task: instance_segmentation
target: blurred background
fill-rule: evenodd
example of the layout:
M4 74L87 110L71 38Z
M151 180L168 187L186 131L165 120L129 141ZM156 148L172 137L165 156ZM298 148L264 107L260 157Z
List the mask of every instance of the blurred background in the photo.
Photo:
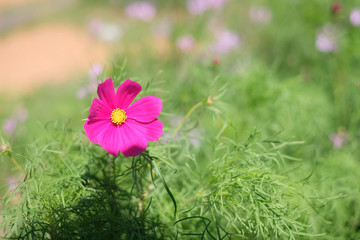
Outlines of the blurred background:
M105 79L118 74L114 69L121 69L124 65L127 73L121 76L138 81L144 86L155 81L160 87L158 93L164 100L164 112L174 116L162 115L163 120L170 125L197 102L208 95L215 80L220 77L218 89L226 88L226 93L221 102L216 99L214 105L226 113L234 129L226 129L225 134L243 139L248 137L249 129L259 127L265 136L276 136L280 132L289 139L302 141L306 144L300 149L288 149L290 155L304 159L305 175L317 164L318 179L328 178L337 179L340 173L349 173L347 181L322 188L324 193L337 195L346 191L343 187L350 183L356 184L359 174L352 169L358 169L360 117L359 105L360 67L360 1L354 0L341 1L325 0L304 1L298 0L158 0L137 1L123 0L0 0L0 142L3 153L7 148L18 154L14 156L21 164L26 153L28 144L35 142L43 135L46 124L56 121L65 122L72 128L81 129L92 99L96 94L97 84ZM15 186L21 177L16 168L7 158L2 158L0 172L0 182L4 191ZM199 146L213 129L200 124L200 128L192 132L196 140L194 144ZM360 216L358 212L349 214L353 220L350 232L359 227ZM348 185L348 190L360 189L357 185Z

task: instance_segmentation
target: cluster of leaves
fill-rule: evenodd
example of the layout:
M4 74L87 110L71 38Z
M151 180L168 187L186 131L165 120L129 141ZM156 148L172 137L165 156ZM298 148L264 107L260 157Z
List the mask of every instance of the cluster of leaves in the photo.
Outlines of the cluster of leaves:
M305 206L303 198L296 186L291 184L287 178L277 174L273 167L282 163L287 158L279 149L287 143L263 142L256 138L256 133L251 134L249 140L241 144L232 140L218 136L213 143L212 158L202 158L190 154L190 148L184 149L183 141L189 141L186 137L177 138L166 145L158 144L150 147L148 151L137 157L131 158L112 158L99 147L85 143L81 132L73 131L65 127L49 126L50 135L45 146L37 142L27 156L26 177L24 181L15 191L24 196L16 208L9 206L4 222L8 239L182 239L188 237L200 237L205 239L256 238L294 238L305 233L308 228L304 220L308 207L302 209L298 206Z
M346 201L332 201L354 191L345 187L354 175L342 179L343 184L332 189L335 182L321 180L338 174L330 170L333 165L342 171L353 168L353 163L339 166L334 156L329 164L319 161L318 165L328 171L319 173L313 169L315 163L294 158L294 149L299 152L299 142L285 141L273 133L285 127L293 133L322 142L323 136L314 133L314 126L310 125L298 130L297 124L305 122L307 116L295 117L305 107L312 114L317 112L317 107L299 97L306 92L295 78L279 83L267 71L256 68L237 76L229 76L227 83L232 85L241 94L235 98L230 94L224 94L226 85L221 78L216 77L208 92L202 91L206 98L213 95L216 103L206 106L215 114L203 112L194 119L190 117L179 134L169 138L173 126L165 121L164 138L150 145L147 152L135 158L112 158L99 146L89 143L82 131L77 131L58 123L46 124L47 136L28 147L26 158L25 180L11 195L8 202L18 194L22 195L21 201L14 207L8 203L3 224L6 228L7 238L14 239L168 239L270 239L283 238L294 239L322 236L331 225L336 224L343 226L352 225L345 230L348 237L356 237L354 230L359 223L355 212L342 212L343 208L349 209L358 200L355 195ZM271 113L275 113L273 124L259 133L255 130L246 141L243 131L257 122L261 127L268 122L267 118ZM195 148L188 133L195 128L207 130L200 137L201 148ZM114 66L113 75L117 85L126 77L125 66ZM319 106L328 106L324 96L318 94L317 102ZM205 72L211 76L206 67L199 67L197 71L189 74L201 75ZM316 119L322 127L328 115ZM152 86L144 85L144 91L158 91ZM220 96L229 101L233 99L233 106L222 102ZM297 155L314 157L307 150ZM242 114L239 121L240 112L234 107L241 106ZM289 94L294 89L298 90L298 95ZM279 90L285 85L288 92ZM289 115L289 102L293 107ZM262 89L261 94L253 89ZM332 222L335 212L338 217ZM345 235L337 231L335 235ZM325 147L319 151L327 152ZM241 76L245 81L238 81ZM197 84L204 84L201 79Z
M142 200L142 195L138 186L142 184L135 175L149 172L150 158L143 155L134 160L133 165L128 165L121 159L111 158L98 148L89 148L82 143L83 139L82 133L72 131L64 127L56 128L50 127L52 133L49 139L57 139L44 146L39 143L34 146L27 157L26 177L24 181L14 192L22 195L22 201L17 204L17 209L10 205L9 211L5 216L4 222L7 226L7 238L12 239L142 239L161 239L164 234L162 229L164 229L156 218L147 217L147 208L139 209L139 205Z
M277 174L274 167L282 160L288 158L280 152L280 148L286 146L285 142L270 143L261 141L255 137L256 133L250 135L249 140L242 144L222 138L214 142L213 157L206 165L200 168L195 159L185 163L187 167L183 171L192 172L193 177L198 176L197 180L188 180L192 182L196 181L196 185L189 191L189 187L180 195L185 194L184 199L180 201L184 206L180 206L181 210L176 225L179 229L179 233L184 236L200 237L206 239L229 239L233 237L242 239L263 238L269 239L284 238L294 239L304 235L312 236L310 228L302 217L310 208L307 202L299 191L298 187L285 177Z

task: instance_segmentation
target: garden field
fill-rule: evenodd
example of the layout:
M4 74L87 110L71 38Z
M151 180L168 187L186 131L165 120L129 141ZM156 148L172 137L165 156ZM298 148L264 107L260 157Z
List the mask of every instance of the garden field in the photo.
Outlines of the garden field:
M12 1L4 0L0 5L0 236L4 239L293 239L360 239L360 67L360 1L300 0L148 0L141 1L121 0L24 0Z

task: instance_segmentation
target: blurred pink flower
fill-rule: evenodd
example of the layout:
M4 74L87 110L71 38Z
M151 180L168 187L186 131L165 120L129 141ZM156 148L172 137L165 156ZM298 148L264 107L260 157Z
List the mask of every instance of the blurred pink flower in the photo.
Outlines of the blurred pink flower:
M196 15L197 14L201 14L206 11L212 9L216 10L217 9L221 9L223 6L227 1L228 0L188 0L187 5L188 11L192 14Z
M88 73L89 79L89 83L80 88L77 92L76 95L78 99L83 99L89 94L91 94L95 92L97 88L99 76L103 72L103 68L101 64L97 63L94 63L90 68Z
M162 101L157 97L149 96L143 97L136 101L131 106L130 104L143 88L137 83L128 79L120 85L115 94L112 77L99 84L97 93L99 97L94 99L89 111L89 116L84 125L85 132L91 142L97 143L112 155L117 156L119 151L126 156L137 156L147 149L147 141L157 141L163 133L163 124L157 118L160 114L162 107Z
M181 37L176 40L176 44L179 49L184 52L188 52L192 50L194 46L195 42L195 39L190 35L186 35Z
M335 26L330 24L326 24L318 33L317 35L316 44L315 42L317 49L321 52L332 52L337 50L338 46L338 34L337 30Z
M23 106L19 106L11 115L11 117L10 117L4 121L2 127L5 134L9 136L14 136L15 130L18 123L23 123L27 120L28 116L28 112Z
M251 6L249 10L249 17L253 22L265 24L270 22L272 18L272 12L268 9L264 7L255 6Z
M93 18L89 23L88 28L91 34L96 35L94 36L98 36L98 35L100 31L103 26L103 22L102 20L97 18Z
M336 134L334 133L330 135L329 139L332 141L334 148L341 148L347 140L348 136L348 135L343 128L339 128L338 133Z
M16 188L18 184L15 178L11 177L10 177L6 179L6 182L9 186L10 190L14 191Z
M24 181L24 177L22 174L21 176L15 177L10 177L6 179L6 183L8 184L11 191L14 191L19 184Z
M150 21L154 18L156 13L156 9L154 5L148 2L142 1L137 1L139 2L134 2L128 5L125 10L127 16L134 19L145 21Z
M219 65L221 61L220 60L218 57L214 57L216 58L213 58L212 63L215 65Z
M10 118L11 119L6 119L4 123L3 124L3 130L5 134L9 136L12 135L15 129L17 124L15 120Z
M350 14L350 21L352 25L356 26L360 26L360 9L356 8L352 10Z
M238 35L233 32L229 30L223 30L216 33L216 42L211 45L210 46L210 50L213 52L221 54L222 53L227 53L233 50L238 47L239 47L240 43L240 40Z
M89 80L92 81L97 81L99 76L103 71L103 67L102 65L98 63L93 63L95 64L92 64L89 70Z

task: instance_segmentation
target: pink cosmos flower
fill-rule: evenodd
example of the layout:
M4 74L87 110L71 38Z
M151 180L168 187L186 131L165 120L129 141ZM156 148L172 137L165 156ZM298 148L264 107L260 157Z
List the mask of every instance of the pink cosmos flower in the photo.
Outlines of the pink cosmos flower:
M101 64L97 63L94 63L89 70L88 74L89 76L89 83L83 86L77 91L76 95L78 99L83 99L89 94L91 94L95 92L97 88L97 86L99 82L99 77L102 73L103 72L103 68Z
M16 134L16 129L19 123L23 123L27 120L28 116L28 112L24 107L20 106L12 115L11 117L5 120L2 126L4 134L10 136L14 137Z
M340 127L337 134L334 133L329 136L329 138L332 142L334 147L335 148L339 149L340 148L344 145L348 138L348 135L343 128Z
M337 50L338 46L338 32L336 26L329 24L327 24L321 29L317 35L317 38L315 44L317 48L320 52L333 52Z
M97 63L93 63L90 68L88 73L89 77L89 80L92 81L96 81L101 73L103 72L103 66L101 64Z
M148 22L149 21L150 21L154 18L156 13L156 9L154 5L148 2L142 1L137 1L139 2L134 2L128 5L125 10L126 14L131 18L140 20Z
M19 184L24 181L24 177L22 174L21 176L15 177L10 177L6 179L6 183L8 184L11 191L14 191Z
M239 46L240 44L240 40L239 36L235 33L229 30L228 30L217 31L219 32L215 33L216 35L216 42L211 45L210 46L211 51L217 53L221 54L223 53L227 53L233 50Z
M96 91L98 83L100 82L99 78L102 73L103 73L104 69L102 65L98 63L94 63L89 70L88 74L89 76L89 83L86 87L88 93L92 93Z
M268 9L264 7L252 6L249 10L249 17L253 22L265 24L270 22L272 18L272 12Z
M206 11L212 9L216 10L217 9L221 9L226 2L228 0L188 0L187 5L188 10L190 13L194 15L201 14Z
M184 52L188 52L192 50L194 46L195 42L195 39L190 35L186 35L181 37L176 40L176 44L179 49Z
M115 94L112 77L99 84L97 92L99 97L94 99L89 111L89 116L84 125L86 134L92 143L97 143L112 155L117 156L119 151L126 156L136 156L142 153L147 147L147 141L157 141L163 133L163 124L157 118L160 114L162 107L162 102L159 97L148 96L141 98L130 105L130 104L141 90L141 86L137 83L128 79L120 85Z
M350 21L352 25L356 26L360 26L360 9L356 8L352 10L350 14Z
M4 123L3 126L3 130L6 135L12 135L15 129L17 124L15 120L11 119L7 119Z

